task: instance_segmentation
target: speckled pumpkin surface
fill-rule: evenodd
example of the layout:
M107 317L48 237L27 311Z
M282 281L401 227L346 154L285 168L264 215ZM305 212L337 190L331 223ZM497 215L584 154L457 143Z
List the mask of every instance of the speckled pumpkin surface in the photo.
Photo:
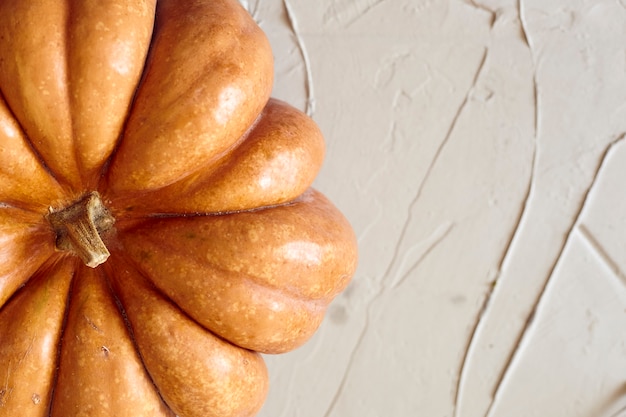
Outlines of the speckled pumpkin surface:
M262 405L268 388L266 367L259 353L282 353L302 345L318 327L328 304L347 284L356 267L356 242L350 225L325 197L310 187L323 159L324 145L319 129L306 115L284 103L269 98L272 85L272 56L267 39L235 0L165 1L127 0L5 0L0 3L0 327L0 416L128 416L233 417L254 416Z

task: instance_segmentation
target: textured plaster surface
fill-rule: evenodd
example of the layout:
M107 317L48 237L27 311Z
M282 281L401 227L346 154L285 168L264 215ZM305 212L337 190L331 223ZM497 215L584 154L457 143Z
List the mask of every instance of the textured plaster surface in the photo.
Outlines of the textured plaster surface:
M242 1L268 35L274 50L276 70L275 95L308 112L320 126L327 140L327 158L316 184L346 214L355 228L360 244L360 264L352 285L333 304L318 334L304 347L290 354L267 358L272 378L269 397L261 417L376 417L381 416L486 417L544 416L626 417L626 192L626 2L622 0L339 0L250 0Z

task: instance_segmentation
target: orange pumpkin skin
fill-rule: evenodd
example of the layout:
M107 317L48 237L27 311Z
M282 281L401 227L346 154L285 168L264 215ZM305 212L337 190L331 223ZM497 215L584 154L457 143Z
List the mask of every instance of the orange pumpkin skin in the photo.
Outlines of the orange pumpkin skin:
M282 353L302 345L318 327L329 303L349 282L357 263L356 239L348 222L324 196L310 187L323 161L324 145L320 130L306 115L282 102L269 98L272 81L272 53L264 35L236 0L38 0L32 1L8 0L0 2L0 339L0 416L121 416L240 417L256 415L268 390L267 370L260 353Z

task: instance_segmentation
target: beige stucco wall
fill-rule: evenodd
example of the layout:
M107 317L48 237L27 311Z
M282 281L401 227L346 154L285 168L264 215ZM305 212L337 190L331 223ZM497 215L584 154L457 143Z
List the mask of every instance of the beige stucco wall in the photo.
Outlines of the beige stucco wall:
M360 246L360 265L352 285L333 304L321 329L305 347L286 355L268 358L272 387L261 417L513 417L517 416L584 417L618 416L626 403L626 186L626 2L622 0L251 0L243 2L268 34L274 48L276 64L275 95L307 111L319 123L327 139L327 158L316 185L342 209L356 230Z

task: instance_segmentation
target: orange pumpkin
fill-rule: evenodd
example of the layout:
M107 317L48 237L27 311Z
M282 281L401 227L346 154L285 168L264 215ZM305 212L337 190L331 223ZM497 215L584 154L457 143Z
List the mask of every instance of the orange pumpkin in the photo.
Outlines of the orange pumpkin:
M267 371L260 353L281 353L302 345L319 326L328 303L346 286L356 267L356 244L350 225L326 198L310 187L323 159L324 145L319 129L306 115L269 96L272 82L272 55L264 34L235 0L3 0L0 4L0 340L0 416L182 416L254 416L262 404L267 391Z

